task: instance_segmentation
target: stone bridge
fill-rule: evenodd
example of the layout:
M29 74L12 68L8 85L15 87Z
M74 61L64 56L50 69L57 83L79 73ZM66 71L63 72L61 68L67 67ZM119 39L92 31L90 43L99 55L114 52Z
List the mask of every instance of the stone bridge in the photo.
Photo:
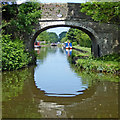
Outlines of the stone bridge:
M118 27L119 26L111 24L94 22L91 18L91 17L86 15L86 14L80 12L81 7L79 3L47 3L45 4L41 4L42 14L41 20L40 18L39 21L39 25L36 26L35 31L30 37L29 40L29 44L27 40L26 43L26 47L30 50L34 48L34 42L38 35L42 32L50 28L59 27L68 27L77 28L88 34L91 39L92 43L92 54L96 57L102 56L108 54L110 54L114 52L120 52L120 43Z

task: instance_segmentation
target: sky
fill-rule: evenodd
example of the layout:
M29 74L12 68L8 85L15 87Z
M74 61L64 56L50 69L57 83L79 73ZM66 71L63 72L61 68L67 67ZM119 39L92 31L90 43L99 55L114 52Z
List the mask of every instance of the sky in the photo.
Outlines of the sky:
M69 29L69 27L55 27L57 28L53 28L46 30L49 32L55 32L58 36L61 32L65 31L68 31Z
M65 3L69 2L76 3L82 3L87 1L89 0L37 0L40 1L42 3ZM23 2L27 1L25 0L17 0L17 3L20 4Z
M60 3L65 3L69 2L76 3L81 3L86 1L84 0L42 0L42 3L57 3L55 2Z

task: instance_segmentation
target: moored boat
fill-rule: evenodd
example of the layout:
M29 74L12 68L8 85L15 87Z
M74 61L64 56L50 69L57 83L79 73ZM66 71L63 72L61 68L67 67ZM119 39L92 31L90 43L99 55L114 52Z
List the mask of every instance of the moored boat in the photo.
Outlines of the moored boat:
M36 48L40 48L41 46L40 47L40 43L41 42L37 41L35 42L34 43L34 47Z
M65 48L68 49L72 49L72 43L68 42L65 43Z

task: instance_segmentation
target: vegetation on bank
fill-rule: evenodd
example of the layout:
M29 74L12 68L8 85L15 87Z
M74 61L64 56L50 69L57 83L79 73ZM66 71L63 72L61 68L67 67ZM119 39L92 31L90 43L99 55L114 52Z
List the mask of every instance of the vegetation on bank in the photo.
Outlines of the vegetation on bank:
M79 75L77 76L81 76L84 82L87 83L88 83L89 87L90 86L99 81L99 80L102 81L108 81L115 82L119 82L119 76L111 73L107 74L106 72L106 74L102 73L90 72L86 70L78 69L75 65L71 64L70 64L72 69Z
M2 70L13 70L21 68L27 66L31 60L33 58L31 58L29 53L25 51L25 47L22 41L15 39L17 40L11 40L10 35L3 35L2 38Z
M27 39L26 35L27 36L30 36L32 32L33 32L35 28L34 26L40 22L38 20L41 16L41 9L39 3L33 2L27 2L19 5L14 2L2 2L2 70L13 70L21 68L26 66L30 63L31 63L33 51L30 53L25 50L25 45L24 47L23 41Z
M73 48L76 48L87 52L82 52L74 51L75 55L74 53L75 57L82 57L82 56L86 57L84 56L89 57L91 56L91 48L86 47L82 47L78 45L77 46L73 46Z
M81 53L77 51L73 51L72 57L74 60L75 56L77 58L75 63L78 69L90 70L98 72L104 72L111 73L120 74L120 67L119 63L120 59L120 54L112 54L104 56L99 58L95 58L91 55L90 54L90 50L89 48L79 47L77 45L76 49L77 48L87 51L86 53ZM88 56L85 58L83 57Z

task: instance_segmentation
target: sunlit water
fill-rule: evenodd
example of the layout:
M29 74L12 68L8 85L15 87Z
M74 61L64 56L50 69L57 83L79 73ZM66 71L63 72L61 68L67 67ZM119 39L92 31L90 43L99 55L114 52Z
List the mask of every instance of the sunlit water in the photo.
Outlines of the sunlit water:
M48 48L42 48L37 50L38 55L37 62L37 66L31 66L31 67L15 71L7 72L2 72L2 88L3 92L2 102L2 112L3 118L118 118L118 92L119 76L115 76L111 74L105 75L102 73L94 73L82 71L78 71L73 65L69 63L70 56L71 52L66 52L64 49L55 47L50 47Z
M79 76L74 72L72 70L67 60L67 56L66 53L60 53L60 49L54 48L52 49L56 49L56 51L53 55L53 53L48 53L47 57L43 64L40 64L39 66L40 61L38 59L37 63L38 65L35 69L35 73L34 75L36 86L42 90L46 91L45 92L45 95L50 96L68 97L72 97L81 94L83 94L83 91L88 87L87 84L83 84L82 81L81 77Z

